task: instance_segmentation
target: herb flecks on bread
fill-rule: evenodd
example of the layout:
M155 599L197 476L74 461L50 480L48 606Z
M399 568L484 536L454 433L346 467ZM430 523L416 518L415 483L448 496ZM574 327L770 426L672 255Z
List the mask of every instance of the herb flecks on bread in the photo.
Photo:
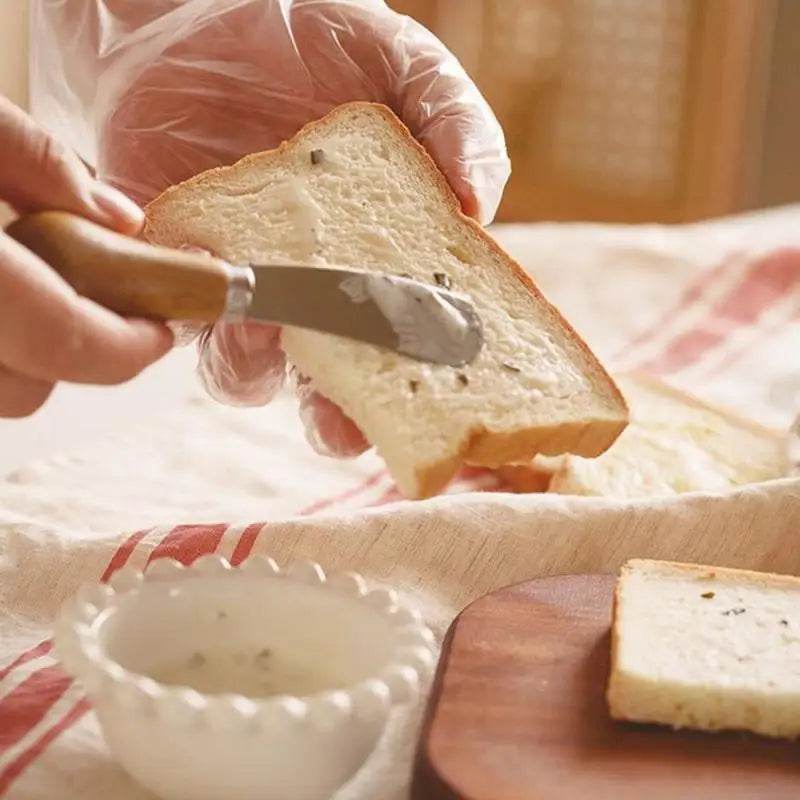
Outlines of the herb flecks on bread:
M407 275L469 295L479 311L485 330L485 345L477 360L463 369L426 365L378 348L311 331L286 328L281 341L289 359L352 418L385 461L402 494L414 499L440 493L464 462L489 467L530 459L538 453L595 456L607 449L627 424L627 407L617 387L590 350L526 274L478 224L461 214L456 198L429 156L387 107L365 103L343 105L307 128L276 150L247 156L232 166L210 170L164 192L147 207L146 238L163 245L199 245L234 263L298 261L345 265Z
M711 731L740 730L778 738L800 737L800 578L662 561L633 560L623 565L617 585L612 638L612 661L607 696L611 717L621 720Z

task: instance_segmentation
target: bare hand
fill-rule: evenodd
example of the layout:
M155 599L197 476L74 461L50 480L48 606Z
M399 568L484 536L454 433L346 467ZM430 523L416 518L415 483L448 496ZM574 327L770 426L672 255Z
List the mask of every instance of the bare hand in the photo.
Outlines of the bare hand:
M173 340L167 328L148 322L121 318L75 293L44 261L0 231L0 417L20 417L30 415L44 403L58 381L112 385L130 379L169 350ZM24 112L0 96L0 198L19 212L54 209L73 212L125 233L135 233L143 223L141 211L117 191L93 179L77 157L45 134Z

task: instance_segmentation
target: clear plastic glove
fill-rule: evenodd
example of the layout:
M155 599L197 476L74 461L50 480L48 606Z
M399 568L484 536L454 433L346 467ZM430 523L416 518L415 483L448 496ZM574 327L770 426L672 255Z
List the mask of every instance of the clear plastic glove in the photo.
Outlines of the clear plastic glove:
M458 63L434 35L415 22L390 10L382 0L33 0L33 109L40 121L54 125L105 178L142 204L169 186L207 168L231 162L249 152L274 147L305 125L346 101L367 100L385 103L395 110L436 161L460 199L465 212L487 223L493 218L510 171L502 130L484 99ZM278 330L220 324L200 337L200 373L212 395L227 402L251 405L267 402L281 388L286 370ZM310 440L317 449L337 455L355 455L368 446L358 429L304 380L296 381Z

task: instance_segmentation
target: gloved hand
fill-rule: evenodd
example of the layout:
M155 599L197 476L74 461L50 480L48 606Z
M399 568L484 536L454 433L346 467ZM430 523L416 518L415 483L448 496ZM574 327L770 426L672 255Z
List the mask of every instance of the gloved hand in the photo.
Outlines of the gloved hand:
M487 223L493 218L510 170L501 128L480 93L445 47L419 24L390 10L382 0L34 0L34 108L41 120L67 120L74 131L99 131L93 149L83 144L83 157L96 160L98 173L142 204L169 186L209 167L231 162L249 152L274 147L305 124L350 99L383 102L395 110L436 161L460 199L465 212ZM200 337L200 373L209 391L220 400L249 405L265 403L281 388L286 368L278 330L221 323ZM368 446L362 434L303 377L295 380L310 441L317 449L338 455L356 455Z
M0 418L29 416L45 402L57 381L112 385L129 379L169 350L173 340L167 328L146 321L126 320L79 296L47 264L4 232L0 231ZM19 212L56 209L73 212L120 232L137 234L144 220L141 210L114 189L94 179L74 153L46 135L27 114L0 95L0 198Z

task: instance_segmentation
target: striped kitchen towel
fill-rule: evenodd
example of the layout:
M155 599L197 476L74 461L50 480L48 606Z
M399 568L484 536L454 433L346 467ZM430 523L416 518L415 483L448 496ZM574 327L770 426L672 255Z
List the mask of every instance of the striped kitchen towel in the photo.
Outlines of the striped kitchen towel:
M374 454L344 465L316 457L305 448L290 397L264 410L226 409L194 397L181 412L83 451L18 471L0 490L0 797L27 800L43 798L148 798L108 757L95 719L79 691L53 659L49 631L58 606L82 581L106 578L123 565L143 566L155 559L168 556L186 562L215 551L238 563L254 551L275 553L281 559L311 557L327 566L356 569L408 591L440 634L454 613L476 595L516 580L571 569L612 569L627 555L669 556L657 547L677 530L687 530L682 557L738 565L745 556L749 567L800 572L800 548L786 546L800 520L800 493L792 481L739 490L725 497L702 497L627 504L593 498L510 496L492 471L466 469L444 497L416 504L404 503ZM648 248L644 231L638 239L598 248L589 238L558 261L557 241L541 237L527 267L613 370L634 369L660 375L701 396L726 403L769 424L787 425L800 401L800 248L729 252L712 263L701 263L660 244ZM343 791L341 799L397 800L406 784L419 708L406 720L399 722L355 783ZM737 531L747 536L748 548L725 546ZM593 275L598 287L587 292L587 275ZM120 537L115 531L126 528L137 532Z

